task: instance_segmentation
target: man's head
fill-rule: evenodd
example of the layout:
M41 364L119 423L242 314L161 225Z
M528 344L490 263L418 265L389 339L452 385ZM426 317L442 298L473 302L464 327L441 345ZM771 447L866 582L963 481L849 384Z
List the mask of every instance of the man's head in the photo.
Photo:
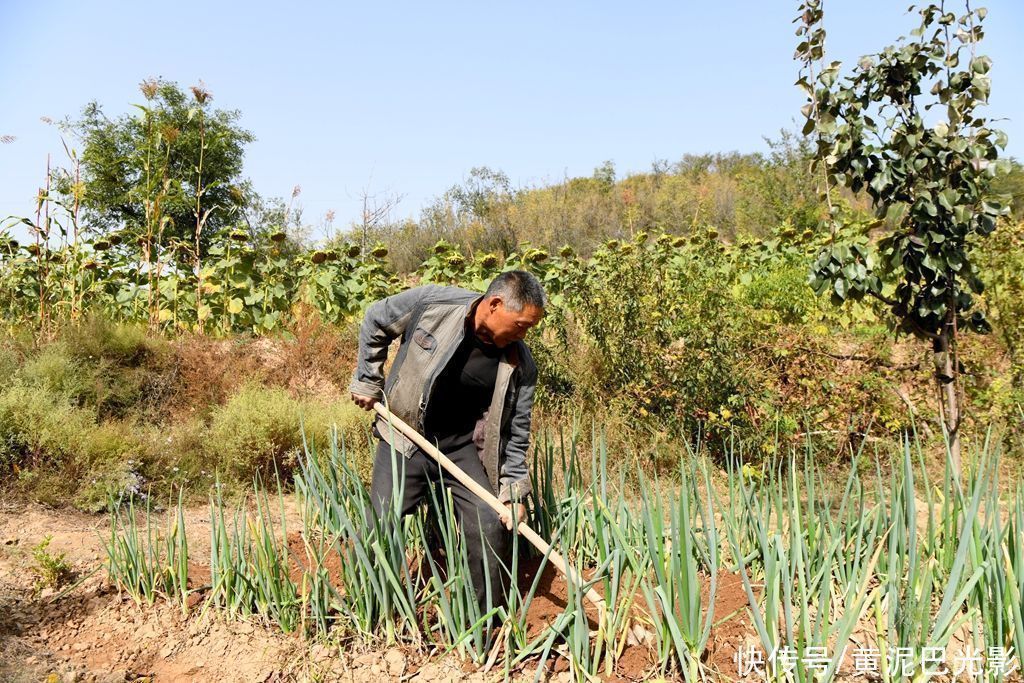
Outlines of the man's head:
M542 286L535 276L525 271L518 270L502 273L492 281L477 308L474 320L475 331L478 337L499 347L504 347L513 342L522 340L528 331L540 321L544 314L546 299Z

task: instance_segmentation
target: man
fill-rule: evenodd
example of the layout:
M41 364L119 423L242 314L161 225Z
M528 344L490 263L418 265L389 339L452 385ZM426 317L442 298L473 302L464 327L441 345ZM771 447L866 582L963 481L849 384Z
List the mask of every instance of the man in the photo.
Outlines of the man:
M497 276L483 295L459 288L424 285L378 301L368 308L360 330L359 357L350 388L353 401L368 411L386 395L388 407L395 415L423 434L474 480L494 492L510 509L500 517L451 476L445 476L466 545L472 579L482 611L490 610L483 597L488 579L494 596L504 599L508 587L506 569L511 543L510 531L525 518L526 508L521 502L531 489L526 458L537 369L523 338L543 317L546 300L539 280L525 271L509 271ZM374 430L381 439L376 452L371 485L371 501L378 514L392 503L394 477L392 447L405 485L400 510L407 515L430 496L429 491L443 476L438 464L379 417ZM390 343L400 337L401 343L385 383L383 368ZM484 552L489 552L484 577Z

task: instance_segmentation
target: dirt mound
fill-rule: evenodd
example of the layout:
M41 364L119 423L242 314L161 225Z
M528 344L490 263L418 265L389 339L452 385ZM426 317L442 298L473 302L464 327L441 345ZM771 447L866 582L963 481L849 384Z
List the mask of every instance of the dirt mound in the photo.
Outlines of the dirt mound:
M550 563L545 563L541 571L542 558L532 558L520 563L518 584L524 600L537 579L537 587L527 609L527 637L533 639L550 626L565 611L568 604L568 588L565 577ZM583 600L590 630L597 629L597 610L589 601ZM536 578L539 569L541 572L540 579Z
M316 570L306 549L306 542L300 532L293 532L288 535L289 564L291 580L301 588L303 573ZM340 588L342 579L342 565L341 558L336 550L325 545L322 561L322 567L326 570L330 584L336 588ZM319 551L319 541L314 539L308 541L313 547L315 552Z

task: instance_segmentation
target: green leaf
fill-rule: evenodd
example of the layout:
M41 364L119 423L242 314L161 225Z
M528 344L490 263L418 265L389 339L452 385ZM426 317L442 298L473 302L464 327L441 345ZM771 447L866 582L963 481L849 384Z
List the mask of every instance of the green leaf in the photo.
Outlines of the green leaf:
M890 177L888 173L877 173L870 183L870 187L877 193L883 192L889 183Z
M970 67L973 73L982 75L988 73L991 67L992 61L988 56L978 56L971 60Z
M249 286L253 280L244 272L233 272L230 277L230 284L237 288L244 288Z
M848 291L848 285L845 279L837 279L834 283L833 288L836 295L841 301L845 301Z
M964 264L963 257L959 252L953 252L947 254L946 261L949 267L955 272L959 272Z
M948 188L937 194L938 204L948 211L953 211L958 199L958 195L955 190Z

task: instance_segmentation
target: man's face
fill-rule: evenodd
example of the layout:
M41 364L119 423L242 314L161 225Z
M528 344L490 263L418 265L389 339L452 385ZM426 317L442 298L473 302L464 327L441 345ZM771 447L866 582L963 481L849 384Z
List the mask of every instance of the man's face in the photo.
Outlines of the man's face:
M506 308L504 300L499 295L483 300L480 304L480 313L476 333L481 339L502 349L509 344L524 339L528 331L539 323L544 314L543 309L528 304L523 306L523 310L516 312Z

